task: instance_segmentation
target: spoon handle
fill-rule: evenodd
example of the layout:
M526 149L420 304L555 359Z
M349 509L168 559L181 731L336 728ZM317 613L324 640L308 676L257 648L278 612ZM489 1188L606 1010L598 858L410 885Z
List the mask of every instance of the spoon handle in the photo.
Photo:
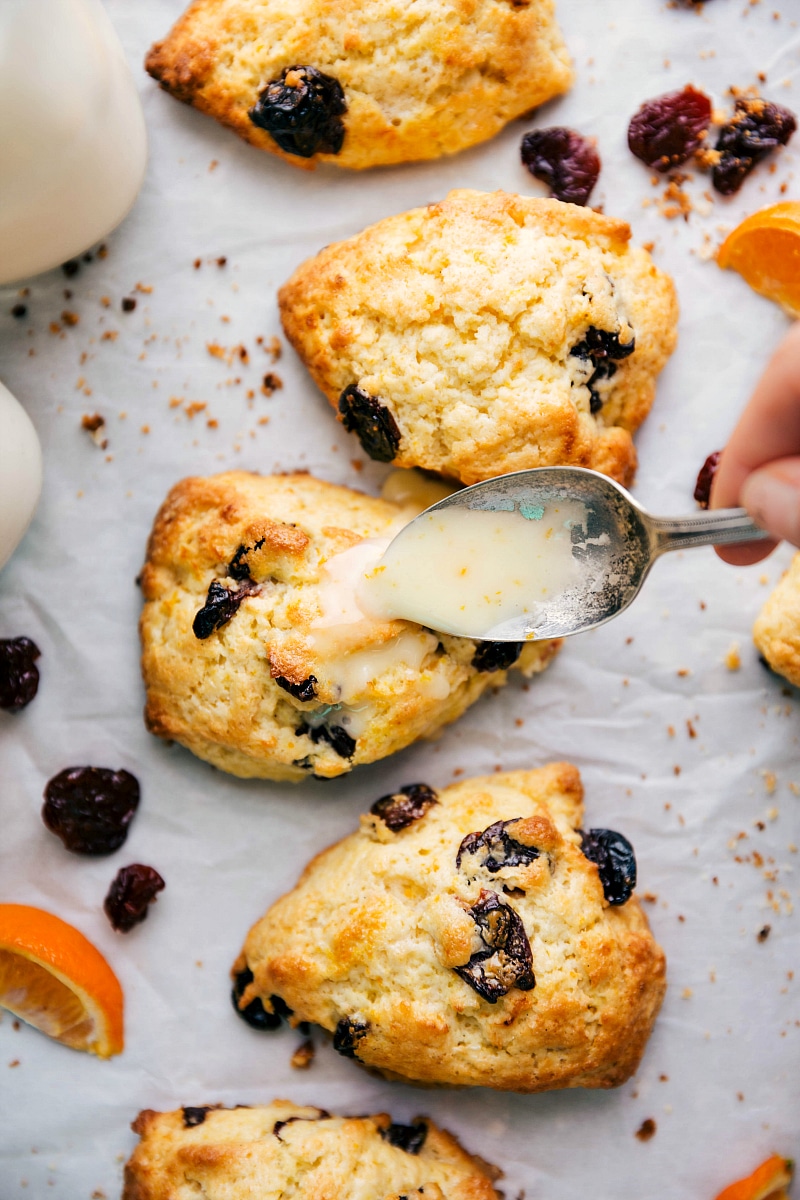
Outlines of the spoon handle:
M739 543L768 538L770 534L758 527L743 507L699 512L685 517L673 518L649 517L648 523L653 554L658 555L673 550L701 546Z

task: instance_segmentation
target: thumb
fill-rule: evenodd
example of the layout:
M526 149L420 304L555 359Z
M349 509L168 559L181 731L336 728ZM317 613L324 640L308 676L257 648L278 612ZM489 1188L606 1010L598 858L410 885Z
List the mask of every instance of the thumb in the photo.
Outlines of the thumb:
M742 486L740 496L741 502L756 522L777 540L784 540L800 548L800 458L785 458L758 469L749 475Z

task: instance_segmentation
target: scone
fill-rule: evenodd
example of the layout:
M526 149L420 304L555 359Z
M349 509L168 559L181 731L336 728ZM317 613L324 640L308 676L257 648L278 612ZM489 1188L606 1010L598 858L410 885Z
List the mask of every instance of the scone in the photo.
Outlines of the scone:
M453 1137L422 1117L410 1125L393 1124L387 1114L362 1117L336 1117L320 1109L278 1100L269 1105L227 1110L216 1106L191 1108L165 1113L144 1110L132 1126L141 1139L125 1169L123 1200L298 1200L430 1200L499 1200L491 1182L494 1169L467 1154Z
M146 59L146 69L168 92L224 123L250 143L305 169L323 160L354 169L433 158L459 151L491 137L508 123L570 87L572 71L551 0L420 0L402 5L385 0L294 0L290 7L277 0L194 0L164 41L154 44Z
M623 836L602 828L582 831L582 787L577 769L561 762L543 768L469 780L437 793L425 784L412 784L376 801L356 832L312 860L293 891L281 898L251 930L233 970L235 1006L248 1022L260 1028L277 1027L281 1015L296 1023L310 1020L332 1033L335 1049L390 1078L437 1085L478 1085L524 1093L579 1086L608 1088L623 1083L638 1065L665 990L665 959L632 892L636 858Z
M753 634L755 644L772 670L782 675L795 686L800 686L800 554L794 556L787 571L765 603L754 625Z
M140 623L143 674L147 692L146 723L154 734L180 742L201 758L234 775L282 780L334 777L399 750L459 717L486 689L501 686L512 663L528 674L542 670L556 651L558 642L519 644L480 642L440 635L409 622L368 620L355 606L354 589L365 561L361 553L376 554L370 539L390 538L420 510L381 500L301 474L265 477L241 471L204 478L189 478L174 486L156 518L140 580L145 601Z
M520 469L571 464L598 469L625 483L631 481L636 461L631 435L652 407L656 377L676 344L677 303L671 279L657 269L646 250L630 247L628 224L577 206L509 194L457 190L440 203L385 219L345 242L331 245L301 266L278 294L284 330L314 379L373 459L434 470L468 484Z

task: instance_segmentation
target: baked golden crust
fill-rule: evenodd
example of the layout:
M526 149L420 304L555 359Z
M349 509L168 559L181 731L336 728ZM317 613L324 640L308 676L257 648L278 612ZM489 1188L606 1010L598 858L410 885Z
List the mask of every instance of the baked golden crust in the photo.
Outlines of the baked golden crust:
M293 1021L309 1020L335 1033L334 1046L387 1077L441 1085L479 1085L522 1092L581 1086L607 1088L623 1083L638 1065L665 991L665 960L635 897L614 908L606 902L597 867L581 852L582 787L577 769L559 762L540 769L477 778L445 789L420 818L394 832L379 815L362 816L361 829L313 859L292 892L281 898L251 930L233 972L238 976L248 967L254 978L241 996L242 1008L258 997L269 1011L278 996L293 1010ZM475 904L486 906L488 892L517 914L529 943L535 984L515 968L518 982L490 1000L458 972L476 956ZM516 840L539 848L534 860L490 869L473 854L457 859L463 839L498 822L518 820Z
M318 626L326 604L325 564L334 556L367 538L391 536L418 512L301 474L265 477L238 471L206 478L187 478L173 488L155 520L140 581L145 601L140 623L143 674L147 693L145 720L153 734L177 741L221 769L240 776L296 781L313 775L329 779L394 752L456 720L485 690L505 683L506 671L480 671L472 665L476 644L471 640L434 634L411 622L362 620L350 625ZM230 620L203 639L194 635L193 622L214 581L232 592L243 586L250 590ZM527 674L543 670L558 648L558 641L525 645L517 665ZM314 678L314 696L305 702L286 689ZM349 748L348 738L356 740L352 755L340 752Z
M305 169L323 160L354 169L433 158L453 153L491 137L509 122L569 88L572 72L551 0L420 0L411 5L398 5L386 0L295 0L290 9L278 0L194 0L164 40L153 45L144 63L149 73L177 98L216 118L250 143ZM338 154L316 152L310 159L284 152L270 134L253 124L248 115L265 85L279 78L286 67L308 65L337 80L345 96L344 142Z
M646 250L630 247L628 224L577 206L508 194L457 190L440 203L385 219L345 242L331 245L300 266L278 295L284 330L320 388L336 408L342 391L354 384L390 411L401 435L394 464L423 467L471 483L519 469L571 464L594 468L629 483L637 462L631 436L645 418L654 400L656 378L676 344L677 302L671 279L656 268ZM636 343L630 357L592 361L575 352L592 328L618 334L620 344ZM593 379L594 401L587 383L595 368L609 377Z
M331 1116L323 1110L278 1100L267 1106L178 1110L166 1113L143 1110L132 1126L141 1139L125 1168L124 1200L266 1200L348 1200L368 1196L373 1200L398 1200L401 1193L409 1200L419 1195L426 1200L499 1200L485 1168L462 1149L456 1139L423 1117L414 1120L427 1128L419 1151L410 1153L389 1141L390 1118L387 1114L347 1118ZM199 1123L186 1126L185 1113Z
M795 686L800 686L800 554L794 556L788 569L763 606L753 628L753 635L756 646L772 670L782 675Z

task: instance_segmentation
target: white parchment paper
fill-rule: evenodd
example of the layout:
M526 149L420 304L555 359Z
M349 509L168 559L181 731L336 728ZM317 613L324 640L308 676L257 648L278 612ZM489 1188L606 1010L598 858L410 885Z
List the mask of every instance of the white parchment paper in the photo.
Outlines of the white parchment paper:
M238 467L267 471L304 467L327 479L377 491L385 469L364 460L287 347L275 368L285 385L268 400L257 389L271 361L255 340L279 334L274 290L304 257L386 215L441 197L454 185L544 193L519 164L519 137L534 121L515 123L494 141L447 161L360 174L324 169L306 174L261 154L160 91L141 69L143 54L180 13L181 0L109 0L108 8L139 81L152 145L147 181L133 214L108 241L108 255L67 280L60 270L30 282L27 320L12 319L16 288L0 292L0 376L27 408L44 443L44 495L27 539L0 577L0 636L31 635L42 649L40 693L18 716L0 715L0 900L38 904L74 923L107 954L126 990L125 1054L106 1063L62 1048L5 1015L0 1026L0 1197L71 1200L120 1194L121 1164L135 1143L127 1125L140 1108L290 1098L346 1112L428 1113L504 1169L506 1194L540 1200L705 1198L774 1150L797 1155L800 1118L797 873L800 814L797 693L763 670L749 639L752 620L789 557L786 551L747 571L726 567L707 549L660 561L635 606L610 626L571 641L543 678L485 699L441 737L335 783L297 786L239 782L150 737L142 726L135 582L151 521L168 488L181 476ZM352 829L366 803L412 778L443 787L455 776L524 767L568 758L584 773L588 824L620 828L635 843L647 912L669 959L669 995L637 1078L613 1093L572 1092L526 1097L482 1091L423 1091L374 1079L321 1043L309 1072L289 1068L298 1034L258 1035L231 1014L228 969L251 922L293 882L310 855ZM559 0L559 15L579 72L574 91L538 114L537 124L567 124L597 138L605 167L593 201L627 220L677 282L682 306L680 347L663 375L655 408L640 436L637 494L656 513L691 511L695 473L708 452L721 446L788 320L706 256L740 217L797 189L799 142L748 181L737 198L707 203L702 175L686 184L697 205L688 222L659 215L648 171L626 151L626 122L643 100L691 81L722 102L728 85L750 85L762 71L766 96L800 108L800 2L713 0L699 13L653 0ZM83 763L129 768L141 779L143 800L126 845L109 859L70 856L40 822L42 786L60 768ZM135 860L155 865L168 884L146 922L125 938L113 933L100 907L116 869ZM108 446L103 452L80 427L82 413L106 417ZM250 364L209 355L207 344L247 347ZM741 670L731 673L723 662L732 642L741 644ZM79 314L79 324L50 332L64 309ZM648 1116L658 1131L646 1144L633 1135ZM125 294L138 299L134 313L120 311Z

